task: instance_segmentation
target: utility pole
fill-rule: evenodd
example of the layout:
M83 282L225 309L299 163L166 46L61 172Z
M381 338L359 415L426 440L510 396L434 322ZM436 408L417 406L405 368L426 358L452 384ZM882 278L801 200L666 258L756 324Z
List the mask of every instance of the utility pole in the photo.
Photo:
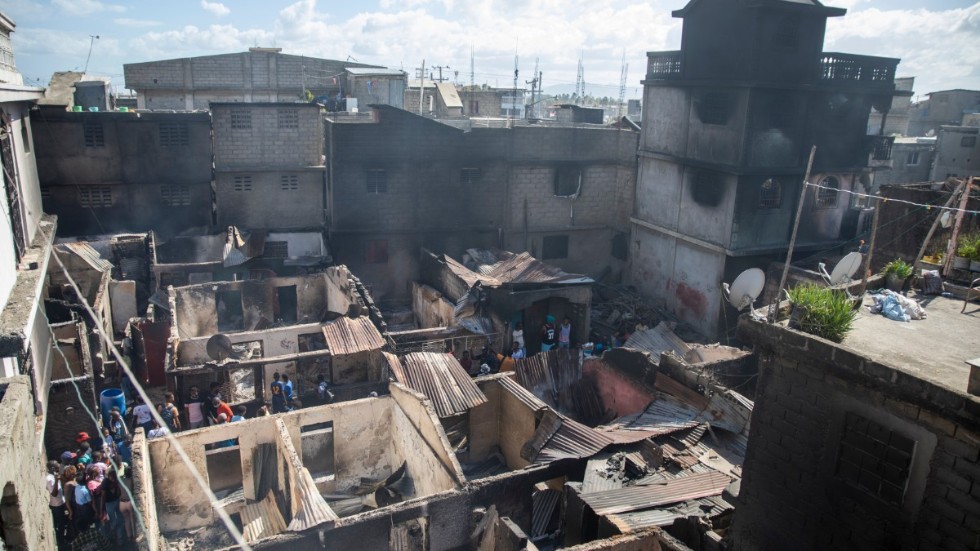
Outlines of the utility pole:
M418 114L421 115L423 108L424 89L425 71L425 59L423 59L421 68L420 68L418 73L419 77L419 109Z
M535 118L532 115L535 108L535 93L538 88L538 62L540 61L536 58L534 71L532 75L533 79L525 83L531 85L531 94L530 103L526 107L525 118L529 120Z
M448 79L443 77L442 70L444 69L448 69L451 67L447 66L434 66L431 68L438 70L439 74L439 75L438 79L434 79L432 80L437 80L439 82L443 82Z
M470 86L471 88L475 87L475 82L474 59L474 49L471 43L470 68Z
M580 52L580 56L578 61L577 72L575 96L575 103L577 104L581 103L584 93L584 80L583 53Z
M620 85L618 102L618 117L622 119L623 115L627 79L628 65L625 61L625 49L624 47L622 59L621 72Z
M515 50L514 73L513 90L511 116L512 114L512 118L517 118L517 107L518 103L517 94L517 90L519 74L518 61L518 55Z

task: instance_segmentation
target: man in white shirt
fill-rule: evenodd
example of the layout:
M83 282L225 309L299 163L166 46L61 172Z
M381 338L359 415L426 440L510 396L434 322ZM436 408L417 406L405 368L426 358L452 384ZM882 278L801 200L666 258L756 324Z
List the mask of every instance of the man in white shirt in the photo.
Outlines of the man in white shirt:
M165 427L161 427L155 422L153 422L154 428L147 433L147 437L150 439L161 437L169 433L169 430Z
M187 415L190 429L195 429L204 426L205 417L204 416L204 399L200 396L200 392L197 386L190 387L190 396L184 405Z
M133 413L136 425L144 429L144 433L148 433L153 427L151 408L146 404L142 402L133 408Z
M68 522L67 511L60 479L61 464L56 461L48 461L48 473L46 476L46 488L49 498L49 507L53 516L56 539L59 548L67 544L67 530Z

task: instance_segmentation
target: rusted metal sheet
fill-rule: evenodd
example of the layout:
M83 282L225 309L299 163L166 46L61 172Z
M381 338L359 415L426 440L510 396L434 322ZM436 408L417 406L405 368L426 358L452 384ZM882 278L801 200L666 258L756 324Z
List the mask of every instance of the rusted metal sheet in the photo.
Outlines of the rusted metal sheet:
M625 470L626 462L626 456L603 453L591 459L587 462L582 484L582 493L592 493L622 488L626 480Z
M326 344L331 353L336 356L352 354L372 350L379 350L386 344L375 326L367 316L362 316L355 319L344 317L339 318L324 325L322 331L325 337Z
M568 418L563 417L561 426L538 455L535 461L537 463L545 463L560 459L589 457L599 452L614 442L609 437Z
M714 517L720 514L733 509L733 507L718 496L687 501L668 508L645 510L624 513L610 514L605 518L625 534L635 532L655 526L671 526L676 519L692 516L699 516Z
M582 369L578 351L557 349L540 353L527 358L516 360L515 370L518 382L527 389L551 406L568 411L574 410L575 404L570 400L570 396L563 396L574 384L582 379Z
M242 510L241 516L245 541L251 543L283 532L286 528L286 523L276 503L272 492L268 492L262 501L246 504Z
M545 409L543 414L531 438L522 447L520 454L523 458L529 461L534 462L542 449L552 438L562 426L563 421L561 417L551 409Z
M444 260L449 270L471 287L478 281L489 287L499 287L510 284L590 284L594 281L587 276L567 273L557 267L544 263L525 252L518 254L495 249L491 250L469 249L467 255L471 261L472 269L459 262L444 256Z
M713 427L718 427L734 433L739 433L748 426L754 405L752 401L736 392L730 390L712 395L706 408L698 418L709 423Z
M622 433L616 437L617 443L629 439L629 432L638 431L648 437L668 434L697 426L700 422L696 420L701 412L688 404L667 394L658 393L657 398L642 412L617 419L605 426L596 429L601 432ZM637 441L643 438L638 438L631 441Z
M664 352L672 352L685 361L690 355L692 350L688 344L678 337L665 322L661 322L655 328L635 331L625 343L623 347L648 352L652 355L653 359L659 362L660 355Z
M111 271L113 266L110 262L102 258L100 253L96 250L87 242L68 242L57 245L58 248L65 248L85 262L94 269L102 272Z
M447 417L465 412L472 408L487 402L487 399L456 359L449 354L432 352L413 352L402 358L401 369L393 370L397 381L421 393L429 399L440 418Z
M532 494L532 516L531 537L536 538L545 535L562 493L560 490L547 489L537 491Z
M630 486L619 489L580 495L581 499L591 507L596 514L603 515L641 510L720 494L732 479L724 474L712 471L710 472L693 474L655 484L639 486Z
M547 404L545 403L510 377L498 379L498 383L505 389L512 394L529 408L533 411L538 411L548 408Z

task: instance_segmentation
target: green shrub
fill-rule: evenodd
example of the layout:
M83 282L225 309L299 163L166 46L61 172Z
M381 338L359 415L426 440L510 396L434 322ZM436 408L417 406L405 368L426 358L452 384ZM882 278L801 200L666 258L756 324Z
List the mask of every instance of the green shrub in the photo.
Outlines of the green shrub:
M835 290L807 282L788 291L789 298L793 304L800 330L834 342L842 342L846 335L852 328L857 313L854 308L851 300L845 292Z
M885 265L884 270L885 275L892 275L901 279L906 279L912 275L914 270L912 265L903 261L902 259L896 259Z
M956 254L958 256L967 258L973 261L980 261L980 234L966 234L959 236Z

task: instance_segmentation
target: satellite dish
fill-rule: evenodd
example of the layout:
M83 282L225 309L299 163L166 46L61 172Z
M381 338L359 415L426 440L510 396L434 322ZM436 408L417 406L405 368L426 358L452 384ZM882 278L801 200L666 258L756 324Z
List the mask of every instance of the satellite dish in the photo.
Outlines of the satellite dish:
M216 361L223 361L232 355L232 342L225 334L216 334L209 338L206 344L206 350L209 357Z
M853 276L860 268L863 258L860 252L851 252L844 257L837 263L832 272L828 275L824 262L818 265L819 270L823 278L828 285L835 286L848 283Z
M738 275L731 285L723 282L722 286L725 297L732 306L741 311L751 307L763 290L765 285L765 274L760 268L751 268Z

